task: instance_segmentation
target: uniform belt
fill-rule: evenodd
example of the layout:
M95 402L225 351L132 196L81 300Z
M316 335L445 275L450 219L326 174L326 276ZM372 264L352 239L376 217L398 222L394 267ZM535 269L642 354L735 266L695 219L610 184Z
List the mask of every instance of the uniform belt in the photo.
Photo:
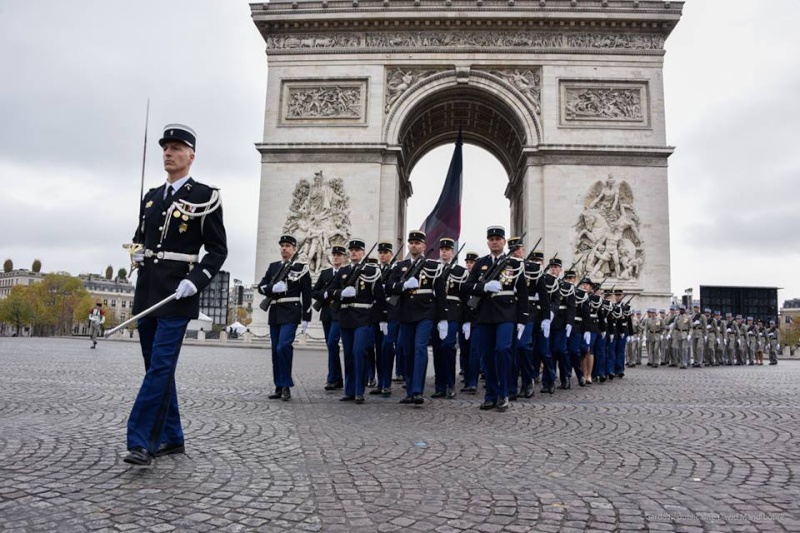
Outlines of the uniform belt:
M567 308L567 306L565 305L561 305L557 308L560 310L566 310Z
M581 321L581 322L583 321L582 317L574 317L574 321Z
M147 248L144 252L145 257L154 257L161 259L180 261L192 263L196 262L198 258L198 254L188 254L165 251L154 251Z
M273 301L276 303L285 303L300 302L302 298L298 297L285 297L281 298L277 298Z
M492 299L493 298L499 296L507 296L511 295L511 296L515 295L515 291L510 290L502 291L502 290L491 294Z
M433 294L433 289L417 289L413 291L412 290L412 294Z
M598 315L596 314L590 314L590 318L598 318Z
M459 301L460 303L461 299L459 296L454 295L447 295L447 298L448 300Z
M341 305L341 308L352 308L369 309L373 307L372 303L346 303Z

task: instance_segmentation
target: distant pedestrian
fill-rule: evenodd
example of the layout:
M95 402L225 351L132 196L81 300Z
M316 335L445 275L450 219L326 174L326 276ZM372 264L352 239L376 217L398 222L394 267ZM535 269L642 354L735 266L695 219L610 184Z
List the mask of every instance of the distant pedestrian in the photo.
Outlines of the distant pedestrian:
M92 343L91 349L95 349L97 344L96 338L102 333L102 326L105 322L105 313L102 307L102 303L98 302L93 310L89 313L90 332L90 336Z

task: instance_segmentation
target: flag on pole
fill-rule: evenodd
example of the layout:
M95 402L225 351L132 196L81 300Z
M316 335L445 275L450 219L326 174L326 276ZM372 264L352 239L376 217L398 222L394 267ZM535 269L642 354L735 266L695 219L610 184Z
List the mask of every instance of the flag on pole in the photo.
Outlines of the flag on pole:
M460 129L448 172L438 202L419 228L426 233L427 247L434 247L431 258L438 258L439 254L438 242L440 238L445 237L453 238L458 243L461 227L461 207L463 172L462 149L463 141Z

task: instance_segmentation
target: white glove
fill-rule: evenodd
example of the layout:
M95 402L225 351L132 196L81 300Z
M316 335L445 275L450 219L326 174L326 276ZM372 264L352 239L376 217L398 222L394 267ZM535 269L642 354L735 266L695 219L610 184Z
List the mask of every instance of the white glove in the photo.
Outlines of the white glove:
M704 336L704 342L707 342L707 336L708 335Z
M545 338L549 338L550 334L550 330L551 320L549 319L545 319L544 321L543 319L541 326L543 334Z
M382 334L384 335L388 335L388 322L382 321L380 322L379 323L379 328Z
M404 282L403 287L404 290L413 290L418 288L419 286L419 281L415 278L410 278Z
M693 325L695 325L695 326L700 324L699 320L695 320L694 322L693 320Z
M688 333L687 337L687 341L688 340L690 341L692 338L692 334L690 333Z
M326 290L323 294L323 299L326 300L328 299L328 293Z
M730 333L728 334L732 333L732 332L731 328L727 328L727 333Z
M613 342L614 342L615 336L616 335L612 334L610 336L610 341Z
M132 262L137 263L143 263L145 255L144 254L144 250L140 250L135 252L134 252L131 257Z
M777 352L780 353L781 353L781 345L779 344L777 344L776 349Z
M440 339L443 340L447 337L448 331L448 322L445 320L440 320L437 325L437 329L439 334Z
M584 341L587 345L591 343L591 333L589 332L585 332L583 336Z
M181 281L176 290L176 300L187 297L191 297L197 293L197 288L194 283L187 279L181 280Z
M356 291L355 287L351 286L347 286L342 290L341 294L342 298L348 298L355 297L356 295Z
M465 322L462 326L462 331L464 335L464 340L469 340L471 332L471 325L469 322Z
M525 326L524 324L517 324L517 337L518 341L522 336L524 332Z
M601 338L604 339L606 338L607 333L605 332L601 332Z
M308 321L303 320L302 322L301 320L301 333L304 334L306 333L308 326Z
M566 335L568 339L571 336L572 326L573 325L567 324L566 327Z
M484 285L484 291L490 293L494 293L499 292L502 288L502 284L497 280L491 280Z
M668 334L666 337L667 340L670 340L671 338L671 334Z
M721 339L718 338L717 340L717 344L720 345L721 345Z
M288 287L286 283L282 281L275 283L272 287L272 292L276 294L284 293L287 292Z

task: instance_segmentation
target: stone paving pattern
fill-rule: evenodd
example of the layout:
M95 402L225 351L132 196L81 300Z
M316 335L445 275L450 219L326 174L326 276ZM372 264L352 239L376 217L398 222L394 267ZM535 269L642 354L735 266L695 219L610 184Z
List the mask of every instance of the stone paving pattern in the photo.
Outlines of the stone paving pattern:
M364 405L338 402L339 392L324 392L325 352L299 349L295 354L295 386L291 403L266 399L273 388L267 350L185 346L178 369L178 387L188 454L161 458L149 469L123 464L126 420L144 370L136 343L107 341L90 351L88 341L69 339L0 339L0 531L229 531L422 532L717 531L800 531L800 416L800 362L783 361L778 366L687 369L636 367L624 379L522 400L505 413L479 411L480 396L459 395L456 400L430 400L422 408L398 404L400 388L389 400L369 395Z

